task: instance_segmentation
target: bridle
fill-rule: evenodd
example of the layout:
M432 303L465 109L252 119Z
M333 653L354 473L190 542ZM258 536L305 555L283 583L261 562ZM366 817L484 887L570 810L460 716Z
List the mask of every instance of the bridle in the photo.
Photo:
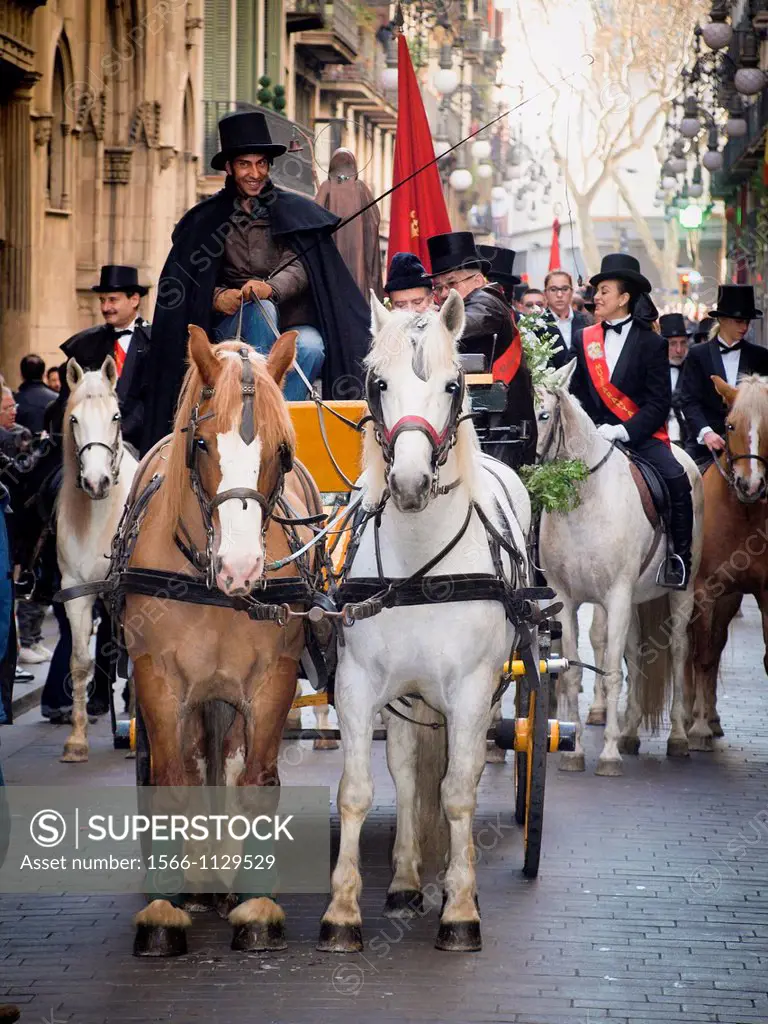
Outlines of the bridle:
M551 458L555 459L565 444L565 438L561 407L561 398L555 395L555 409L553 415L553 425L547 442L542 452L537 458L537 463L543 463L552 448L553 442L557 439ZM593 466L588 468L588 475L596 473L608 460L614 451L616 442L611 440L607 453Z
M262 545L264 545L267 528L275 507L283 492L285 477L293 467L293 452L286 441L279 446L278 476L272 491L266 496L256 489L244 487L230 488L211 497L203 485L198 463L202 439L197 432L197 425L215 414L211 411L201 416L200 411L201 404L215 397L215 387L204 385L201 390L200 398L191 411L188 425L182 429L186 432L186 465L190 475L190 483L198 502L206 534L206 550L202 556L191 546L186 544L176 535L176 542L182 551L196 566L204 571L208 589L214 589L216 575L213 554L215 534L213 519L215 511L227 501L240 500L245 511L248 499L257 502L262 509ZM241 386L242 406L239 434L245 444L250 445L255 439L254 413L255 379L248 348L244 346L237 351L243 365ZM188 538L188 532L180 523Z
M722 466L719 457L712 453L712 459L720 474L736 495L737 499L743 504L754 504L765 496L765 491L759 492L755 498L744 497L736 485L736 479L734 469L736 462L744 460L755 460L761 465L764 471L768 474L768 459L758 454L745 453L734 455L731 450L730 443L730 432L726 423L724 455L725 453L726 469Z
M78 445L75 433L75 428L78 422L74 414L70 414L70 424L78 470L76 481L77 489L83 489L83 455L91 448L105 448L109 453L111 482L113 486L117 483L119 475L123 451L121 427L121 417L119 411L112 417L116 427L115 437L111 445L102 440L90 441L81 446Z
M388 479L394 458L394 447L399 436L406 432L421 432L431 444L432 488L433 495L438 493L439 470L446 462L450 451L456 443L460 424L465 417L461 415L466 391L465 374L461 368L457 368L457 379L448 383L452 397L450 410L444 427L440 432L425 418L419 415L404 415L389 429L384 422L381 397L387 383L373 371L368 372L365 388L369 414L365 419L372 421L374 435L381 449L385 465L385 475Z

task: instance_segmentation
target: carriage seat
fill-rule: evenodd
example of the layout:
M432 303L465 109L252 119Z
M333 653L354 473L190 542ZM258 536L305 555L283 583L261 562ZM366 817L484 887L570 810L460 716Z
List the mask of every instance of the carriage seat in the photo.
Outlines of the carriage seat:
M668 533L668 520L670 508L670 501L668 489L664 480L650 463L621 446L630 461L630 467L631 473L641 499L643 510L652 528L656 529L662 521Z

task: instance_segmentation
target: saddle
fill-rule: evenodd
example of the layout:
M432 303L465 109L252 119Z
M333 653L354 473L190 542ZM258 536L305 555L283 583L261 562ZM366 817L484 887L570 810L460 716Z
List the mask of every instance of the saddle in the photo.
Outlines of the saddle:
M621 445L618 445L629 459L631 473L639 494L644 512L648 521L654 530L662 526L669 536L670 496L665 482L653 465Z

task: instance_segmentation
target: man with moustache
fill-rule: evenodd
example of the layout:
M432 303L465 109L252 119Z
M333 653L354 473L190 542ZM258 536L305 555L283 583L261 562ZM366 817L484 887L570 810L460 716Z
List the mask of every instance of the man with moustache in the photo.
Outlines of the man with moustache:
M672 406L667 423L667 431L671 442L684 447L687 432L684 418L679 406L679 394L677 390L683 365L687 357L690 339L690 332L681 313L663 314L659 319L659 327L662 335L668 342L668 355L672 396Z

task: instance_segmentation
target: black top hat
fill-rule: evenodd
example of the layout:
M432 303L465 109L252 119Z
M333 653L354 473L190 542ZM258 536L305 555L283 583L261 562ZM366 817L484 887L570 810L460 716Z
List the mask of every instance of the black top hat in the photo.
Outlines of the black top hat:
M513 273L513 266L516 255L515 251L505 247L486 245L478 245L477 249L481 256L488 259L491 265L487 275L490 280L507 286L511 286L521 283L521 278Z
M717 307L709 312L709 317L717 317L721 316L737 319L749 320L762 318L763 312L755 308L754 290L752 285L722 285L718 287Z
M427 241L433 276L464 268L479 270L484 273L490 268L490 262L479 253L475 243L473 232L450 232L431 237Z
M595 309L595 289L593 285L589 284L583 286L581 290L582 297L584 301L584 309L590 313L594 313Z
M660 316L659 320L659 325L662 336L666 338L691 336L694 332L688 326L685 319L681 313L671 313Z
M388 276L384 289L388 293L396 291L422 287L432 290L432 282L419 258L414 253L398 252L393 255L389 269Z
M528 289L528 284L522 282L514 286L513 297L514 295L514 301L518 302L522 300L523 296Z
M211 160L211 166L217 170L224 170L226 162L234 156L250 153L261 153L272 158L282 155L286 152L286 146L273 144L265 115L257 111L245 111L227 115L218 124L221 149Z
M137 293L142 296L147 294L149 286L138 284L138 272L136 267L121 265L106 265L101 267L99 284L92 287L91 291L98 293L123 292L130 294Z
M652 287L649 281L641 272L638 260L629 254L621 253L613 253L603 257L601 264L600 273L590 278L590 284L596 287L603 280L622 280L635 287L636 291L642 294L651 292Z
M707 340L710 332L717 322L714 318L706 317L695 324L693 332L694 338L698 341L703 340Z

